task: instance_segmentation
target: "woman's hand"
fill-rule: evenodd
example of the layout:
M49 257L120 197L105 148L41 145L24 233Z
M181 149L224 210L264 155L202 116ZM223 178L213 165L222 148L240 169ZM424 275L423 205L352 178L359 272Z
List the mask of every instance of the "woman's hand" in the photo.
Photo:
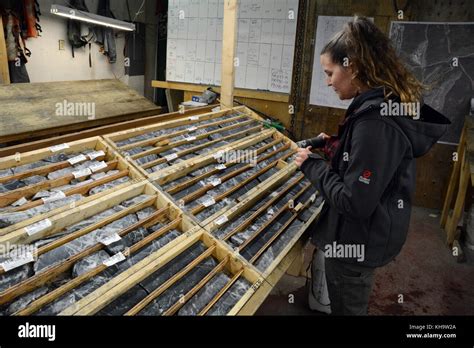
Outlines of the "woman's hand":
M330 136L323 132L321 133L320 133L318 137L324 137L322 138L326 141L330 139Z
M311 146L310 146L306 148L300 148L296 151L298 151L295 161L295 162L299 169L300 168L304 161L308 159L309 154L311 154Z

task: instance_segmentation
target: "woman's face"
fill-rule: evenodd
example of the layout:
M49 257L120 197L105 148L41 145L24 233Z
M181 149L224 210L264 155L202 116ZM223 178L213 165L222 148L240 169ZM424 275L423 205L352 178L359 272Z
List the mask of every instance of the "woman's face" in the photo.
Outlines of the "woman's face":
M354 82L356 81L352 79L353 71L351 67L343 67L342 65L334 63L328 53L326 53L320 56L320 60L323 70L327 74L326 82L328 86L333 88L338 95L341 100L345 100L354 98L360 91Z

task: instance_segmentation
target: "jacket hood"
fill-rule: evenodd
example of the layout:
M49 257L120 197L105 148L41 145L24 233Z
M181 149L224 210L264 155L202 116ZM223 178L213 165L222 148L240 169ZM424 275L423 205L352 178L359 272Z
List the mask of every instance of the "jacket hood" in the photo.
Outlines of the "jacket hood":
M387 99L384 98L384 89L381 87L364 92L355 98L347 110L346 117L356 117L369 110L374 109L378 109L382 117L390 117L401 129L411 143L414 157L417 158L422 156L428 152L431 148L445 133L451 123L447 118L437 111L426 104L420 103L418 117L402 116L387 116L382 113L382 108L388 109L401 101L398 97ZM383 105L384 101L387 104Z

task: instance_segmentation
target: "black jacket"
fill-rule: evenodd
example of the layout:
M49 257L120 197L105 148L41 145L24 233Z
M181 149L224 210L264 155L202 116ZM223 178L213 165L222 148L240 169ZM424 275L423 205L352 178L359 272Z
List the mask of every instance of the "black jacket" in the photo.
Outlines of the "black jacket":
M377 267L387 264L399 253L406 239L411 213L412 199L415 188L415 159L425 154L444 133L451 122L426 104L421 107L421 115L419 121L409 117L381 116L381 104L384 100L382 87L368 91L356 97L348 109L346 115L347 120L340 130L340 144L330 164L317 154L311 154L301 167L302 172L317 188L325 200L325 207L319 220L313 227L312 236L313 242L324 251L330 245L340 245L345 246L364 245L364 258L362 262L354 257L345 257L342 261L373 267Z

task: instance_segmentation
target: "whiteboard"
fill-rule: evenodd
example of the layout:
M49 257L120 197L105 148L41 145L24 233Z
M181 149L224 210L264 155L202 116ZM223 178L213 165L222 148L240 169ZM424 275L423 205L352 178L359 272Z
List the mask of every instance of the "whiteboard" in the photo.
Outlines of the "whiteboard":
M322 69L320 62L320 54L326 43L328 43L335 34L343 29L344 24L352 20L354 17L336 16L318 16L317 21L316 41L315 46L312 79L310 97L310 104L314 105L337 108L347 109L352 100L341 101L338 96L331 87L328 87L326 83L326 75Z
M235 87L276 92L290 93L291 88L298 8L298 0L239 0L239 7L236 58L236 66ZM168 16L167 68L166 73L168 81L220 86L221 81L224 0L169 0Z

